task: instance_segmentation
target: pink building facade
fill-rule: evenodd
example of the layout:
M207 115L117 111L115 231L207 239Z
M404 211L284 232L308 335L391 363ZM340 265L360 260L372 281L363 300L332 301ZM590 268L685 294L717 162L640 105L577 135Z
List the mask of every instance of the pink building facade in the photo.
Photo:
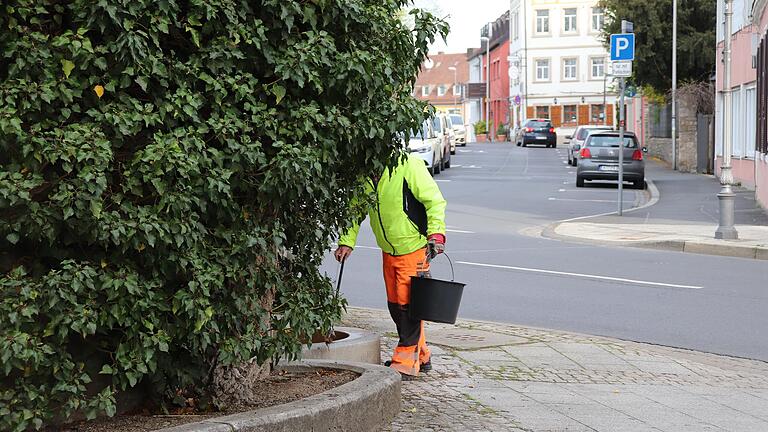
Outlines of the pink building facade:
M716 64L716 85L717 91L715 121L715 171L719 174L723 151L724 133L723 125L725 116L731 117L733 126L730 138L733 144L732 159L733 172L735 180L745 187L755 190L757 200L768 209L768 150L765 146L768 142L768 119L766 119L766 96L768 95L766 81L768 65L768 44L765 39L768 26L767 0L733 0L732 36L731 75L731 84L732 106L730 112L724 112L723 106L724 94L724 72L722 60L724 41L724 27L723 0L718 0L717 38L718 44Z

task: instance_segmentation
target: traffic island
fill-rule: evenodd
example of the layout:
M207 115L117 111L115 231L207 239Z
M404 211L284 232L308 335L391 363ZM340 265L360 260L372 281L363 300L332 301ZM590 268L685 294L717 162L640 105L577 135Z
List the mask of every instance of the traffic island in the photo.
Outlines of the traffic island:
M325 360L306 360L277 366L288 372L306 372L317 368L350 371L360 374L357 379L322 393L286 404L224 416L207 419L202 421L159 430L163 432L228 432L237 431L260 432L325 431L350 431L379 430L390 423L400 410L400 395L401 379L400 374L388 367L356 362L341 362Z

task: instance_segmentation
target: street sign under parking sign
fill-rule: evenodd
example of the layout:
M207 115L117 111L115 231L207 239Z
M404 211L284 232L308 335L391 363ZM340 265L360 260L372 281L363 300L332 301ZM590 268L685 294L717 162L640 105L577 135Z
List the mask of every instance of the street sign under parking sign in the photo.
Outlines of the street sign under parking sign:
M612 75L616 77L632 77L632 61L616 61L612 63L613 66L612 71Z
M610 55L611 61L630 61L634 60L635 39L634 34L628 33L621 34L612 34L610 37Z

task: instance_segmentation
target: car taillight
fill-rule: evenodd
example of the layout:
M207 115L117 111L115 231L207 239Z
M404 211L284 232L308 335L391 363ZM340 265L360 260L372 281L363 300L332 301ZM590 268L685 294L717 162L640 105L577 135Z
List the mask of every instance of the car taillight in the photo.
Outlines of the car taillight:
M526 127L525 130L525 132L533 132L533 128L529 127Z
M550 128L549 131L550 133L554 133L554 128Z
M632 160L636 160L639 161L643 160L643 155L641 151L640 150L636 150L634 152L633 151Z
M584 159L588 159L591 158L591 153L589 149L587 148L583 148L580 152L580 157Z

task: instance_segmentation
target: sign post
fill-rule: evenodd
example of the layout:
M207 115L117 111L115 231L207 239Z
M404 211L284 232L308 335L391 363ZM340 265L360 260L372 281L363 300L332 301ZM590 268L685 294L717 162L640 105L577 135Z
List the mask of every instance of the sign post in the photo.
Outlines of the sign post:
M632 75L632 62L634 58L635 41L633 32L631 33L633 26L631 22L626 21L622 21L622 29L625 33L610 35L610 54L613 65L613 75L620 78L619 126L619 130L618 179L618 208L617 215L623 216L623 208L624 152L625 146L624 142L625 122L624 102L625 94L625 78Z

